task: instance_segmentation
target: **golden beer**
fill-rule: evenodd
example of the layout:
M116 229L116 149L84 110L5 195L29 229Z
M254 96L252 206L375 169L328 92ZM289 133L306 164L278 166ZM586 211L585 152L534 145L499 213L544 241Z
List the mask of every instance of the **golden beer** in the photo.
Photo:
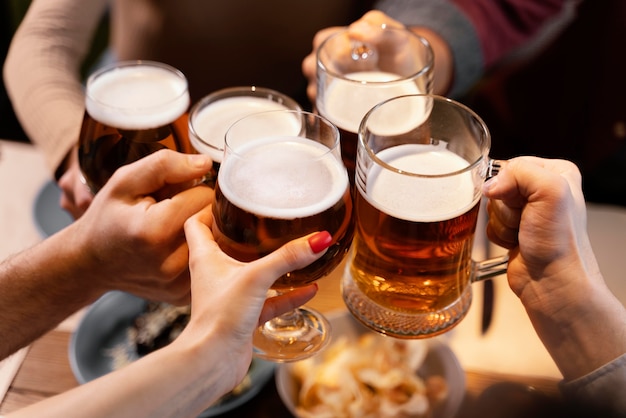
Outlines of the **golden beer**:
M424 338L446 332L460 322L470 308L472 297L471 283L502 273L503 258L476 262L471 257L483 186L492 162L487 159L490 143L490 135L483 121L467 107L444 97L422 94L400 96L381 103L368 112L360 126L355 183L355 235L342 283L342 296L350 312L366 326L381 333L400 338Z
M360 219L354 241L354 258L351 265L351 273L360 288L367 296L380 305L393 310L411 313L427 313L442 310L457 301L470 284L471 266L471 252L479 205L477 204L467 212L455 218L436 222L415 222L397 218L380 211L358 193L356 197L355 207L356 213Z
M79 139L79 161L82 173L88 186L95 193L100 189L117 169L123 165L131 163L163 148L189 153L194 151L190 146L187 131L187 111L189 104L189 97L186 78L178 71L164 64L139 61L120 63L97 72L89 78L86 93L86 109Z
M472 247L478 212L480 195L476 193L470 172L437 180L431 179L408 179L405 185L394 176L376 167L368 175L365 192L360 188L356 196L355 211L357 222L354 246L354 257L350 267L352 276L359 287L369 298L386 308L407 313L423 313L436 312L445 309L456 301L470 284ZM425 171L430 166L434 172L453 172L467 167L467 162L450 151L416 145L403 145L386 149L377 155L380 159L395 167L419 167ZM406 195L414 193L414 199Z
M324 146L314 141L299 137L271 137L250 142L249 146L223 161L218 179L213 207L214 222L213 231L216 241L224 252L241 261L255 260L268 254L291 240L313 232L326 230L333 236L333 242L327 252L320 259L303 269L289 273L277 280L273 287L277 289L298 287L312 282L331 272L341 261L350 245L353 233L352 204L347 173L340 160Z

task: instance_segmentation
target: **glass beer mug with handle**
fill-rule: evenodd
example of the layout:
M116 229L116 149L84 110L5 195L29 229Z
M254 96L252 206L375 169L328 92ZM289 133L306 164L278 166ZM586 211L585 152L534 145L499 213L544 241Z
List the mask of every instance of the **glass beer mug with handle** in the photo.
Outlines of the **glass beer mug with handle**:
M434 56L431 46L426 39L405 28L396 28L388 26L381 26L354 40L355 34L349 30L343 30L331 36L320 45L317 54L317 83L316 110L340 128L342 153L352 184L354 180L354 169L356 161L357 133L360 122L368 111L378 103L396 96L423 93L432 93Z
M135 161L160 149L167 148L182 152L193 153L187 134L187 112L190 102L186 77L179 71L165 64L148 61L123 61L106 66L92 74L87 80L86 89L86 109L79 139L79 162L84 181L93 193L97 193L116 170L121 166Z
M484 122L470 109L449 99L432 95L408 95L394 98L377 105L366 116L360 125L356 175L354 240L342 282L342 296L351 313L364 324L381 333L400 338L423 338L443 333L455 326L466 314L472 300L471 283L505 272L506 256L478 263L470 259L481 198L481 185L498 163L489 159L490 135Z
M343 260L353 237L352 204L348 176L340 155L339 134L337 128L321 116L302 111L279 110L252 114L234 123L226 133L225 142L226 149L218 175L212 209L214 220L212 228L216 242L225 253L240 261L252 261L270 253L291 240L317 231L328 231L332 236L332 242L326 253L319 259L303 269L291 272L277 279L272 288L274 292L283 293L312 282L328 274ZM257 329L253 342L256 357L282 362L299 360L313 355L327 343L329 338L329 324L319 312L303 307L269 321Z

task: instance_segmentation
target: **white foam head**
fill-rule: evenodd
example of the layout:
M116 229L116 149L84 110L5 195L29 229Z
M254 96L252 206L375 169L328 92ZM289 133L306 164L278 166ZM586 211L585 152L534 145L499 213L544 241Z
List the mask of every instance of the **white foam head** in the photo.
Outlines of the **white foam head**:
M368 175L366 197L369 202L380 210L397 218L415 222L433 222L451 219L466 212L474 206L480 198L480 193L476 192L472 170L457 172L468 167L469 163L461 157L445 148L445 143L438 145L407 144L388 148L377 154L378 158L397 169L410 173L420 174L424 177L402 174L373 165ZM452 174L445 176L434 176L448 173Z
M266 217L282 219L292 219L305 217L317 214L329 208L340 200L348 187L348 177L345 167L328 148L314 141L300 137L268 137L261 140L255 140L237 150L237 155L228 157L221 166L218 179L218 185L228 200L237 206L249 212Z
M268 98L248 96L237 96L224 98L208 104L196 113L192 115L191 123L197 136L190 130L190 139L192 144L197 151L209 155L214 161L221 162L223 156L224 140L226 132L234 122L246 116L259 112L275 110L285 110L289 107Z
M88 82L86 101L86 110L95 119L104 124L124 129L149 129L169 124L182 115L187 109L190 102L186 80L182 74L164 67L145 64L118 67L92 76Z
M343 79L337 78L332 81L325 92L323 102L318 104L321 113L339 127L347 131L357 133L361 121L367 112L377 104L391 98L403 95L422 93L414 80L401 79L399 75L378 71L366 71L348 74Z

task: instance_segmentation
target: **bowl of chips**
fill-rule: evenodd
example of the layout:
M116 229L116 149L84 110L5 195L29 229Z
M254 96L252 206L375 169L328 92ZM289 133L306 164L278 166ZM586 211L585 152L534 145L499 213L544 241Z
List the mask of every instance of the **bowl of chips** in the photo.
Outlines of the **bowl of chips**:
M298 418L402 418L406 417L451 418L457 413L465 394L465 375L455 355L441 338L413 340L403 340L387 337L370 331L356 320L346 310L327 316L332 326L331 340L328 347L323 352L303 361L280 364L276 372L276 384L279 395L290 412Z

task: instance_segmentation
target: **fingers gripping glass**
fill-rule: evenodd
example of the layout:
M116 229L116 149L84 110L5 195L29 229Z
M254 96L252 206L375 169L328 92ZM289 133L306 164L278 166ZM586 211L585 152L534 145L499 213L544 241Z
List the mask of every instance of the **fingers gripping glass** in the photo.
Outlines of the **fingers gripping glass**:
M332 244L321 258L303 269L293 271L279 278L273 285L273 290L277 295L308 284L331 272L345 256L353 235L352 203L347 172L341 160L338 129L321 116L301 111L272 111L253 114L235 122L226 134L226 148L216 185L213 207L214 223L212 228L216 240L224 252L241 261L255 260L273 251L293 239L318 231L328 231L332 236ZM254 336L254 352L257 357L282 362L299 360L315 354L328 343L328 323L322 315L312 309L300 308L269 321L258 329Z

